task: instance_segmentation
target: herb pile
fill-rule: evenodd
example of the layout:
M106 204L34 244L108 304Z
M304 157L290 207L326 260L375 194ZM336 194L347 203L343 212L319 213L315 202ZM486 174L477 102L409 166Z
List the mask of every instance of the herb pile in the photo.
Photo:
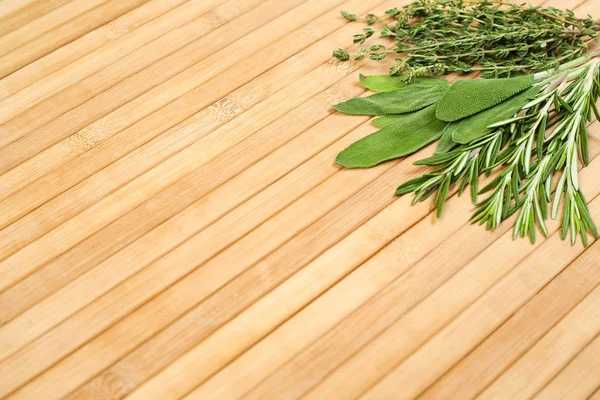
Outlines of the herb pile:
M527 236L535 242L537 227L547 236L546 218L562 218L562 238L569 236L573 244L579 235L586 246L588 234L599 237L578 182L578 162L588 163L588 141L586 125L594 115L600 118L596 103L600 93L600 59L587 51L589 41L595 39L597 26L592 19L576 19L570 11L493 3L450 0L420 0L402 8L385 13L397 22L381 30L382 36L397 40L393 51L377 45L353 55L337 49L333 54L340 59L360 58L367 54L374 59L381 59L390 51L407 55L386 75L359 77L363 86L378 93L349 100L334 106L337 111L348 114L378 116L371 121L380 130L352 144L340 153L335 161L346 168L365 168L412 153L439 139L435 155L415 163L433 167L430 172L407 182L397 188L396 195L415 194L413 204L432 197L439 217L452 187L456 186L460 195L468 185L475 208L471 221L493 229L516 212L514 237ZM457 72L483 71L488 79L460 80L451 85L447 80L433 75ZM363 42L375 32L369 28L355 38L355 42ZM493 179L479 190L479 178L493 174ZM379 18L370 14L365 18L370 25ZM357 19L355 15L343 13L346 18Z
M381 38L391 39L396 44L390 48L382 44L360 49L355 55L341 49L336 50L333 55L341 60L358 59L368 56L374 60L383 60L389 53L404 54L406 58L398 58L395 66L391 68L390 75L398 75L408 82L417 76L438 75L454 72L467 72L480 71L484 77L507 77L514 73L525 70L535 72L547 70L586 54L588 44L596 38L599 26L592 18L580 19L575 17L571 11L512 4L494 0L418 0L401 8L388 10L383 17L370 14L365 17L367 24L372 25L382 18L391 19L394 24L384 26L379 32ZM377 32L371 28L365 28L363 32L354 36L354 43L362 43ZM341 12L344 17L351 20L359 20L357 15Z

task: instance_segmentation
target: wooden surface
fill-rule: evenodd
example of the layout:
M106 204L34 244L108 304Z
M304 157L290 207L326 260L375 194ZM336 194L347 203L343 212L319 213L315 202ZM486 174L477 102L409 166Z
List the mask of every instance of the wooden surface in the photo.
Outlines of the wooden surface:
M366 170L344 170L332 163L337 151L374 130L367 118L334 114L330 104L365 93L357 83L358 74L386 73L386 63L332 61L331 50L350 45L352 35L364 28L340 18L340 9L362 14L402 5L401 0L0 0L0 398L13 399L353 399L473 399L600 399L600 244L570 246L558 238L556 221L550 223L551 237L532 245L526 240L511 240L511 220L492 233L467 223L472 206L467 196L450 198L440 221L434 218L429 202L410 207L411 197L395 198L392 193L398 184L424 170L411 164L432 150ZM580 174L593 217L600 222L600 123L589 124L591 163ZM531 3L574 8L578 14L600 17L600 4L595 0L535 0Z

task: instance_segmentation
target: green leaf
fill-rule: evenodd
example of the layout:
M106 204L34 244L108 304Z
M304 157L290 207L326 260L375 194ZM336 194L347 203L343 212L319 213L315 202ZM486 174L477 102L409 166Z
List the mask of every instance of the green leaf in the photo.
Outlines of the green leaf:
M349 20L353 21L357 20L358 16L356 14L352 14L344 11L341 11L341 15L345 18Z
M435 104L419 111L410 114L405 118L399 120L364 138L357 141L338 154L335 162L347 168L365 168L374 166L382 162L408 155L420 149L429 143L439 138L446 124L435 117Z
M409 83L407 83L397 76L383 75L377 75L367 76L360 74L359 77L360 83L367 89L377 92L382 92L400 89L412 84L424 86L449 86L449 84L444 78L428 77L416 77Z
M451 123L446 126L443 132L441 138L435 151L435 154L440 154L445 153L451 150L458 144L454 141L452 137L454 132L458 127L459 123Z
M397 188L395 194L399 196L407 194L417 190L420 186L428 181L430 177L429 175L425 175L415 178L404 183Z
M379 128L382 128L395 122L396 122L404 117L410 116L410 113L406 113L404 114L392 115L388 115L375 118L371 121L373 125L374 125Z
M436 116L443 121L452 122L471 116L496 105L517 94L531 87L533 80L533 75L523 75L514 78L461 80L454 84L443 98L439 102L436 113Z
M368 25L372 25L372 24L376 23L379 18L379 17L373 14L367 14L365 17L365 19Z
M409 85L400 89L384 92L377 93L370 96L354 98L333 106L334 109L345 114L360 115L380 115L401 114L411 112L422 109L437 102L444 94L448 89L447 85L428 86L424 85Z
M351 56L349 52L344 49L337 49L332 52L333 57L334 57L341 61L347 61L349 60Z
M524 104L539 90L536 86L527 91L512 97L501 103L484 111L462 120L458 124L452 135L454 142L461 144L466 144L483 136L491 131L488 127L494 123L511 117L521 109Z

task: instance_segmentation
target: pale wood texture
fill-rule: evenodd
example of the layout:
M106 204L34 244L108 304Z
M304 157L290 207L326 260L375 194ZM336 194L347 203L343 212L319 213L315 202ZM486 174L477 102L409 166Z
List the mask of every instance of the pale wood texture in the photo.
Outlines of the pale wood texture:
M0 398L7 399L374 399L527 399L600 399L600 243L572 246L560 240L558 221L549 222L550 237L533 245L525 240L512 241L511 219L492 233L467 223L471 201L452 192L441 220L435 219L428 201L411 207L411 197L393 197L397 184L424 171L411 163L432 152L432 145L415 155L365 170L345 170L332 163L338 151L374 130L367 117L338 115L330 105L365 92L357 83L358 74L384 73L391 61L338 63L331 58L332 49L349 46L352 35L363 28L340 17L339 10L379 13L408 0L0 0ZM593 217L600 222L600 123L589 123L591 161L580 177ZM572 8L579 14L600 17L600 4L591 0L534 0L529 3Z

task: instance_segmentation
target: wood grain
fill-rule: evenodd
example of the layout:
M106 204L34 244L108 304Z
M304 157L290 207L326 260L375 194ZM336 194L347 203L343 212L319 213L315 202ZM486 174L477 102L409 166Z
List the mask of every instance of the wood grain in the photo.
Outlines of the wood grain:
M211 4L204 2L204 7L197 2L189 2L170 14L170 10L186 2L181 0L158 1L154 0L144 4L102 26L15 72L2 81L0 87L0 101L12 95L11 100L0 103L4 110L2 123L34 106L65 86L81 79L125 56L166 31L182 25ZM52 74L58 70L62 70L60 74ZM58 81L64 85L56 87ZM20 91L19 96L13 96ZM26 91L22 90L29 87Z
M142 4L147 0L87 0L79 2L75 1L51 12L55 15L48 19L48 14L13 32L0 38L0 52L4 55L0 56L0 76L3 77L17 70L103 24L104 24ZM51 26L55 29L48 30ZM56 20L62 21L56 24Z
M350 39L364 27L340 17L340 9L363 15L407 4L405 0L0 0L0 399L290 399L403 398L592 399L600 394L600 243L573 246L559 239L559 221L548 222L549 239L512 241L512 217L491 233L468 223L472 202L452 189L442 218L436 219L428 201L411 207L411 197L394 198L393 188L426 170L412 162L432 153L433 145L409 157L362 170L345 170L333 163L336 153L374 130L367 117L339 115L330 105L367 92L357 82L357 74L383 74L394 60L338 62L331 58L333 48L357 49ZM579 173L593 218L600 221L600 122L588 123L590 164ZM530 4L573 8L578 15L600 16L600 8L591 0L530 0Z
M1 5L0 10L0 35L4 35L17 29L45 14L67 3L70 0L4 0Z
M534 397L538 399L566 398L579 399L587 399L593 394L594 390L600 386L600 364L597 359L597 355L600 354L600 337L597 337L591 342Z

